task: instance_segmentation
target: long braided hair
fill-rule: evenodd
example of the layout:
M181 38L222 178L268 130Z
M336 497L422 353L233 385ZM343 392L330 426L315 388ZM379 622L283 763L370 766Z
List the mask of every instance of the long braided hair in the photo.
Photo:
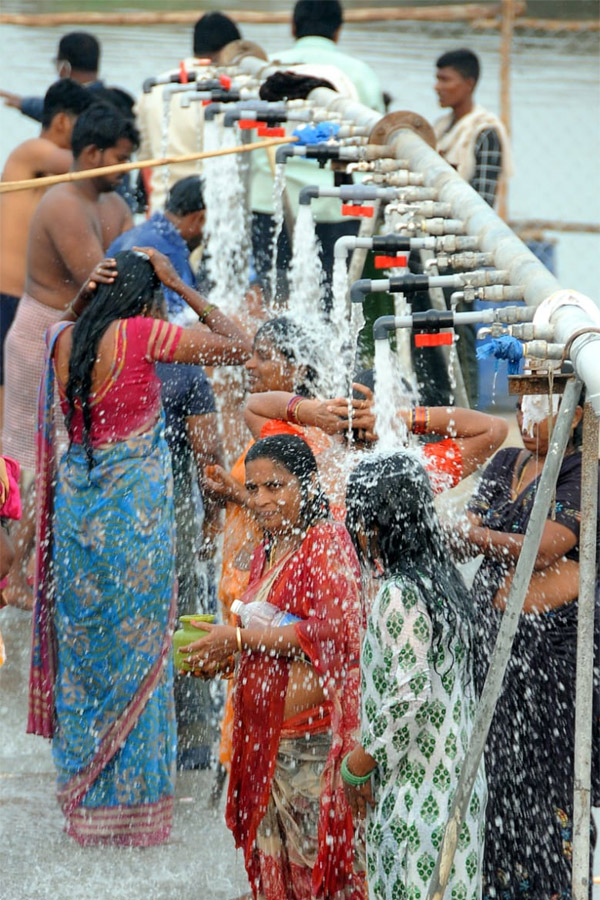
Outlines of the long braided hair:
M72 422L77 406L81 409L83 421L82 441L90 471L93 465L93 454L91 441L92 413L89 398L91 391L93 369L97 359L99 341L113 321L150 313L159 308L161 301L160 282L148 258L134 251L125 251L116 254L117 274L113 284L99 284L92 300L73 328L68 380L66 390L68 408L65 423L72 442Z

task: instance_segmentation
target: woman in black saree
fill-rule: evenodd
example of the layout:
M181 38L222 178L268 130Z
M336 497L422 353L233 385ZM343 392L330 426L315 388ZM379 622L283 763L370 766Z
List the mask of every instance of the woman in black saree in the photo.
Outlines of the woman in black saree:
M573 433L562 464L500 696L488 738L485 757L489 791L484 858L484 900L568 900L571 896L571 859L573 786L579 529L581 518L581 455L578 451L578 431L583 409L577 407ZM525 431L519 402L517 415L525 449L507 448L500 450L485 470L477 490L469 505L467 538L476 552L485 554L473 586L477 615L476 667L478 687L482 688L501 619L502 613L531 512L540 475L549 446L549 416ZM598 803L598 721L600 669L598 655L600 608L597 592L593 774Z

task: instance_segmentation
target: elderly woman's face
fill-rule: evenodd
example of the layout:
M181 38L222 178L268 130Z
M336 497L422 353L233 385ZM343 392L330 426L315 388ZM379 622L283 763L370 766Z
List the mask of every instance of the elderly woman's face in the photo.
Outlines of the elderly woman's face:
M295 367L285 356L275 349L268 338L259 337L254 343L252 355L245 363L247 374L248 385L250 393L257 393L276 390L290 392L294 391L294 383Z
M253 513L259 525L271 534L288 534L301 525L301 511L302 497L299 480L280 464L267 458L259 458L246 463L246 475L245 486L251 498Z

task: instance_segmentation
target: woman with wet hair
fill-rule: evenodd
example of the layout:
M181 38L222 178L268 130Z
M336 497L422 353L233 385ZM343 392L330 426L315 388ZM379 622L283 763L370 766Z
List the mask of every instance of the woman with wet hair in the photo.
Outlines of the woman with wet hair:
M305 427L298 423L286 422L275 417L251 414L248 407L254 399L272 392L285 391L291 396L315 397L319 386L319 357L306 331L289 317L278 317L262 323L254 338L251 355L245 365L250 396L246 409L246 422L253 436L229 472L217 465L206 467L205 484L217 499L226 504L223 533L222 566L218 593L224 620L228 621L232 601L241 597L248 586L252 554L262 538L262 531L249 508L250 498L244 486L246 455L256 440L277 434L291 434L303 437L318 457L329 449L331 440L317 428ZM223 719L219 759L222 766L230 767L233 712L229 697Z
M155 362L239 364L249 355L248 341L236 325L180 280L166 257L151 249L123 252L99 265L68 309L67 319L48 332L45 380L39 397L37 563L28 731L53 738L53 754L58 776L58 794L70 835L82 844L111 843L145 846L165 841L170 831L174 790L175 728L170 650L175 604L173 488ZM183 329L161 319L161 284L179 292L211 330ZM53 402L55 382L71 446L60 456L54 440Z
M341 770L348 798L357 817L367 819L367 876L370 900L426 895L471 732L476 702L472 672L472 605L470 595L450 558L435 511L429 477L415 455L400 453L389 456L375 455L361 462L350 477L346 496L348 528L363 566L377 571L382 583L369 613L361 654L361 740L344 759ZM481 864L486 789L483 769L478 775L460 839L446 894L466 900L479 900L481 888Z
M244 464L247 452L257 439L280 433L296 434L305 438L316 455L329 444L329 440L316 429L305 428L267 417L254 421L247 421L253 436L228 474L221 466L211 466L206 468L206 485L226 506L223 553L223 566L219 590L219 595L224 615L228 616L232 601L240 597L247 588L251 555L261 538L261 532L254 518L248 511L248 496L244 486L245 473ZM245 364L250 397L271 391L285 391L310 398L318 391L318 360L307 333L289 318L279 317L266 321L258 330L254 338L251 355Z
M297 619L289 624L207 626L210 634L186 648L195 674L209 677L231 668L233 654L237 657L233 696L234 710L233 747L226 816L238 847L243 849L253 896L281 900L312 897L321 900L360 900L364 895L362 874L356 874L353 859L353 822L340 777L341 758L351 745L358 721L359 571L355 552L345 527L330 518L328 502L321 488L315 458L307 443L296 435L277 435L259 441L250 448L245 458L245 487L264 538L252 557L249 587L242 599L245 604L265 602Z
M581 520L581 438L582 398L575 412L571 437L560 469L499 698L487 740L485 757L489 783L484 864L484 897L571 897L574 774L575 696L579 578L579 536ZM481 553L485 556L473 583L477 631L476 676L481 685L485 679L514 572L523 544L559 407L559 397L553 396L551 405L548 397L522 397L517 404L517 421L524 447L504 447L487 466L469 506L465 548L471 555ZM593 805L597 805L600 792L600 604L596 590L596 645L593 732Z

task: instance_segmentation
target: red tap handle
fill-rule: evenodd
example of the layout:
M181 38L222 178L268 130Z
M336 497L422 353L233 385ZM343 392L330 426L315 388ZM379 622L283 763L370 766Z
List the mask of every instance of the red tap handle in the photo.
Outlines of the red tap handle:
M285 137L285 127L270 127L261 123L258 125L257 132L257 136L264 137Z
M342 204L341 211L342 215L347 216L370 217L374 216L374 207L352 204Z
M189 83L188 73L185 67L185 63L183 60L180 62L179 73L179 80L181 84L185 84Z
M388 256L382 255L377 255L374 259L375 269L396 268L403 268L407 266L407 255Z
M453 345L454 332L441 332L439 333L418 333L414 335L415 347L431 347L447 345Z
M230 90L232 84L232 80L230 76L223 74L219 75L219 82L225 90Z

